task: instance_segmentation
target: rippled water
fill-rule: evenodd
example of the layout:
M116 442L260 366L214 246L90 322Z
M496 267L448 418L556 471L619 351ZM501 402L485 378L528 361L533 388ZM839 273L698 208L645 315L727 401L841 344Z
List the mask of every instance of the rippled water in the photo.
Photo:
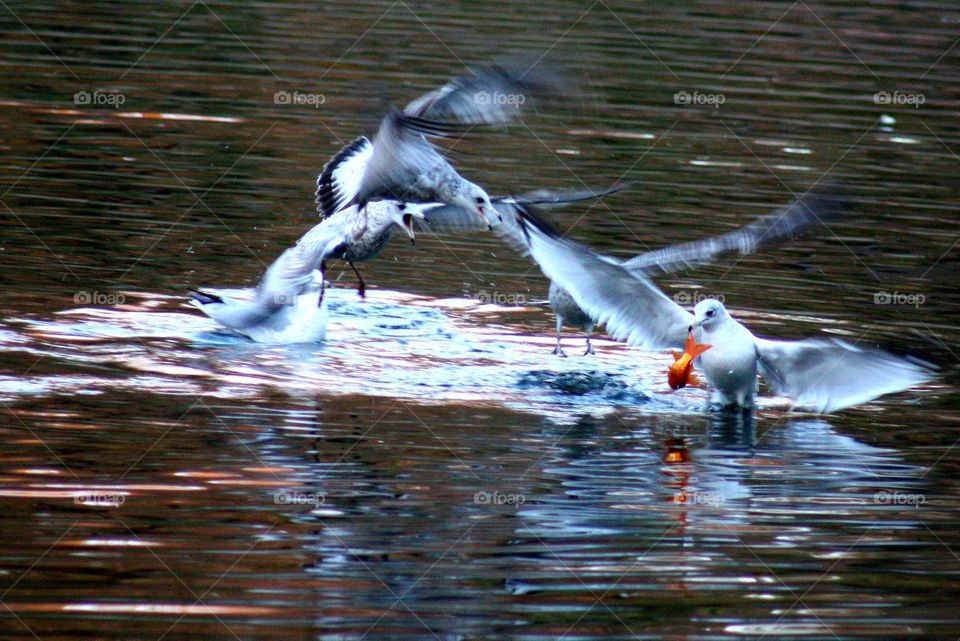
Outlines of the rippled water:
M958 516L957 286L960 19L951 3L565 3L469 3L447 8L401 3L6 3L0 11L0 266L0 399L2 528L0 630L9 639L501 638L548 639L957 638ZM458 168L494 193L635 181L636 185L599 203L554 212L570 235L619 256L721 232L789 201L826 176L849 184L858 205L830 230L770 253L659 280L681 302L716 294L758 333L791 338L827 332L919 352L943 367L937 383L826 418L790 413L782 399L765 399L754 417L710 415L704 390L669 391L663 370L672 358L597 339L598 356L581 358L582 336L565 337L569 359L551 357L553 320L545 309L546 283L537 270L486 235L396 240L376 262L361 267L372 289L360 300L349 272L332 271L330 341L318 346L263 347L226 334L186 304L186 287L250 287L266 264L315 222L312 191L317 170L342 143L375 128L379 115L474 63L511 51L537 56L550 50L584 79L585 99L455 145Z

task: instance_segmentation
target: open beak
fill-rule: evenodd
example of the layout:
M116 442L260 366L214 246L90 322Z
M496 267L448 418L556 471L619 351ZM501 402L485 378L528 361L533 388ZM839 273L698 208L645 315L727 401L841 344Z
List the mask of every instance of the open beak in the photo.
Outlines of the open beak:
M415 237L413 223L413 216L410 214L404 214L402 217L402 222L401 226L410 239L411 243L415 245Z
M477 212L480 217L487 226L488 230L492 230L493 226L487 214L485 207L482 205L477 205Z

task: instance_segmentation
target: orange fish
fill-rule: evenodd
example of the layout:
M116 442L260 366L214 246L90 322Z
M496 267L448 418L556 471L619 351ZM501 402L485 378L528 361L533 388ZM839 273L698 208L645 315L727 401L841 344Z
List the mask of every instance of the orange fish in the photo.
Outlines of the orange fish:
M685 345L685 350L682 354L675 352L673 354L675 361L668 370L668 383L672 389L678 389L687 386L698 386L700 382L697 376L693 372L693 361L704 352L710 349L712 345L696 344L693 332L689 332Z

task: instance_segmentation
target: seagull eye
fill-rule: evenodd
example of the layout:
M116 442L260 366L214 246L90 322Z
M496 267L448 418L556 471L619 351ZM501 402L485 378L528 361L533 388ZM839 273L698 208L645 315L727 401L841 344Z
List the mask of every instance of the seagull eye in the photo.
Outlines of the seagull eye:
M481 197L476 197L474 201L478 204L484 204L484 199Z
M709 310L706 312L706 316L711 317L714 315L715 311L713 310Z

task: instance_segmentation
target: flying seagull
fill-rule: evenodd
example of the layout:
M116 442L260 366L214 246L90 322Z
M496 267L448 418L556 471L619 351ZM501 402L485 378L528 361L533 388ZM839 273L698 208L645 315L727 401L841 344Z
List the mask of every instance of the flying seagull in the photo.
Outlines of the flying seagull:
M361 183L374 152L374 144L364 137L359 137L341 150L326 164L317 180L316 197L317 208L322 221L338 213L358 210L357 204L344 207L344 203L357 199ZM452 231L487 230L491 224L475 215L474 208L440 202L419 203L383 200L371 202L366 208L392 203L407 215L402 226L411 234L409 227L413 220L429 220L428 229L432 231ZM541 206L554 206L603 196L625 188L626 184L618 184L606 190L536 190L518 197L500 197L488 198L489 212L495 213L497 223L501 218L501 209L510 207L517 202ZM354 239L349 241L340 258L347 262L358 278L358 292L361 297L365 295L366 284L355 264L371 260L380 254L388 243L397 225L374 225L369 226ZM426 219L422 216L428 212L430 216Z
M834 185L813 193L809 193L787 205L757 219L753 222L730 232L711 238L679 244L644 253L622 262L624 267L636 274L649 275L673 273L712 262L726 255L738 254L742 256L773 247L800 236L812 227L837 217L846 204ZM552 354L565 356L561 344L561 334L564 324L585 329L587 348L584 355L595 353L590 341L595 324L594 319L580 308L572 296L555 281L551 281L548 296L549 303L556 316L557 342Z
M566 88L559 77L542 65L515 65L490 65L479 67L416 99L401 110L394 108L383 119L372 142L363 136L351 142L341 153L350 158L359 156L356 166L360 171L351 171L352 195L347 195L337 181L318 183L318 200L325 211L331 208L335 211L353 205L363 209L368 202L379 200L418 203L440 202L461 207L489 223L493 208L490 198L482 188L460 176L428 138L462 134L477 125L504 123L514 118L537 97L557 95Z
M826 413L836 411L929 381L936 374L933 365L916 359L899 357L882 350L833 338L814 338L797 341L784 341L757 337L730 315L719 300L709 299L699 302L692 315L664 294L640 271L633 271L615 259L599 255L582 245L560 237L535 208L519 207L514 210L521 236L509 236L517 248L533 257L547 277L559 283L586 312L599 323L604 323L613 336L637 346L658 349L682 346L692 328L698 342L713 346L699 357L699 364L710 385L715 388L714 402L721 406L754 407L758 370L774 393L792 398L795 406Z
M325 261L340 256L367 233L378 234L397 225L413 237L412 219L421 215L416 209L402 208L394 202L372 202L363 214L354 207L326 218L310 230L273 262L262 277L251 300L236 300L198 290L192 290L192 304L222 325L238 332L257 342L278 344L321 341L325 339L327 319L323 279L326 270Z

